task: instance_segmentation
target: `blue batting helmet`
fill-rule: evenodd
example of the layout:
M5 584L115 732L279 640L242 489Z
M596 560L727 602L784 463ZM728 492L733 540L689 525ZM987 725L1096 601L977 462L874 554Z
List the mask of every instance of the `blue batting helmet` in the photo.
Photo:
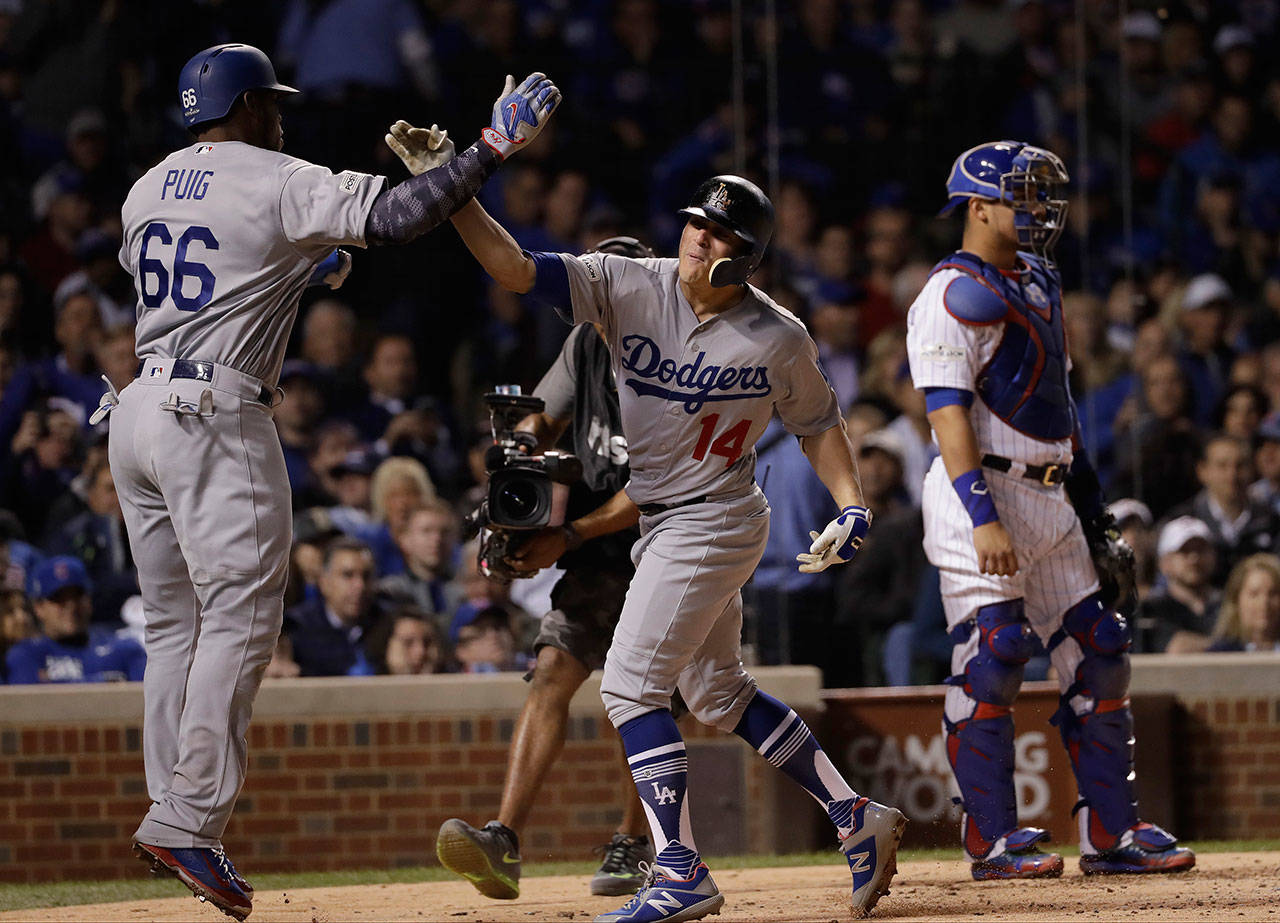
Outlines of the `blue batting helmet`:
M254 89L267 89L285 93L297 93L296 89L279 83L270 60L265 53L253 46L237 43L229 43L210 47L192 57L183 67L179 79L179 91L184 123L188 128L225 117L242 93Z
M960 154L954 162L947 180L948 203L938 213L943 216L974 197L999 201L1014 209L1018 243L1049 262L1052 248L1064 229L1067 205L1061 191L1069 179L1063 160L1051 151L1022 142L1006 140L979 145Z

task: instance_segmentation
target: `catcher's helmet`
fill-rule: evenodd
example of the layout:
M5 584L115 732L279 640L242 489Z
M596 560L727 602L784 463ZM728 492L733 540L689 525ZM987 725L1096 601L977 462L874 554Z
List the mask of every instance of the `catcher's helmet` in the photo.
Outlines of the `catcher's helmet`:
M687 217L701 217L724 227L749 246L748 253L735 258L718 260L711 268L710 283L717 287L744 283L758 267L772 235L774 223L774 207L764 192L752 182L735 175L718 175L707 180L698 187L689 206L678 213Z
M1067 204L1061 193L1069 177L1063 161L1049 150L1021 142L1007 140L979 145L960 154L953 163L947 182L948 202L938 213L943 216L972 198L997 200L1013 208L1019 245L1035 253L1051 265L1051 251L1065 227Z
M256 47L238 43L229 43L210 47L192 57L183 67L179 79L180 102L184 123L188 128L225 117L241 94L251 89L268 89L286 93L297 93L296 89L279 83L269 57Z

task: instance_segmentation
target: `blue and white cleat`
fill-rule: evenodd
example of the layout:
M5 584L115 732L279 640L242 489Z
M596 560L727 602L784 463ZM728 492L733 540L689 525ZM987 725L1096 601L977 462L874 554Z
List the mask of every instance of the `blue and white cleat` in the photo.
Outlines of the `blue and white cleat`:
M713 881L705 864L699 862L688 879L672 878L656 867L647 867L648 877L645 885L620 909L597 916L594 923L675 923L697 920L709 915L719 914L725 900Z
M974 860L971 865L971 874L976 881L988 880L1034 878L1056 878L1062 876L1064 863L1060 854L1041 851L1038 844L1049 839L1047 830L1034 827L1016 828L1003 837L1003 850L995 855Z
M1109 874L1148 874L1186 871L1194 867L1196 858L1192 850L1177 845L1177 839L1156 825L1142 822L1124 832L1116 847L1103 852L1080 855L1080 865L1084 875Z
M233 918L242 921L252 912L252 888L247 894L242 885L248 885L235 869L230 860L220 848L167 848L135 841L132 852L140 859L150 864L153 874L173 874L202 902L206 901Z
M897 871L896 855L907 821L906 816L896 809L880 805L864 797L855 802L852 813L853 831L841 841L840 848L848 860L852 875L852 906L855 914L865 917L874 907L880 898L888 894L891 881Z

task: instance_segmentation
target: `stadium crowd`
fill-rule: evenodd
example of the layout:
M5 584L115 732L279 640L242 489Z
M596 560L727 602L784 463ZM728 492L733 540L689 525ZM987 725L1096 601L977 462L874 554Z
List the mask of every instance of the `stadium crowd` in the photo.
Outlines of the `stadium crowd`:
M920 483L936 449L905 362L905 313L936 260L958 244L958 225L934 218L954 154L992 137L1019 137L1062 154L1073 177L1067 233L1059 244L1075 393L1088 449L1140 565L1141 601L1132 619L1137 652L1274 649L1280 640L1280 249L1280 70L1266 51L1280 36L1280 1L1133 3L1120 19L1113 4L1025 0L801 0L781 5L776 29L748 2L741 107L734 107L734 21L729 0L206 0L2 0L0 22L0 643L7 682L139 679L144 661L137 579L106 459L106 427L87 424L108 379L120 390L135 376L133 284L117 262L120 203L139 172L190 140L181 127L175 75L191 53L223 40L263 47L301 98L285 105L286 152L332 167L404 177L381 137L394 119L445 126L462 145L482 126L504 74L546 70L565 90L565 103L535 146L482 190L485 205L526 249L580 252L613 233L630 233L671 254L681 226L675 212L705 175L737 170L767 183L768 138L777 142L776 235L756 283L808 323L857 445L865 492L877 520L854 564L807 577L793 565L812 525L830 519L827 494L777 422L758 445L758 476L774 508L771 541L748 595L747 647L758 661L818 663L832 687L941 680L950 662L936 575L921 551ZM313 289L304 299L275 409L297 513L286 626L268 676L523 670L548 581L489 582L460 526L483 494L489 430L478 397L500 382L534 386L569 332L553 312L489 284L451 230L441 229L413 247L357 253L354 273L336 294ZM769 47L777 50L776 123L770 117ZM54 648L60 671L30 669Z

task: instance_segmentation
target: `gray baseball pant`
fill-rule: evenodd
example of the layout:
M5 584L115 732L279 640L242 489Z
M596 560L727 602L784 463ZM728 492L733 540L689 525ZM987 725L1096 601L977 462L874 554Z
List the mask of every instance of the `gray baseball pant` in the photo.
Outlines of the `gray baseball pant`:
M605 663L601 694L609 717L615 728L650 711L669 707L673 691L678 688L692 713L703 723L731 732L756 691L756 681L741 665L742 587L752 575L762 555L768 533L770 510L762 492L754 484L748 493L732 498L711 500L640 518L641 536L631 554L636 567Z
M139 577L146 620L143 749L151 809L134 835L138 841L171 848L218 847L244 781L247 759L246 734L255 697L281 628L291 537L291 497L282 451L270 410L257 399L260 381L218 365L212 382L168 378L169 362L148 358L140 377L124 389L111 418L109 457Z

